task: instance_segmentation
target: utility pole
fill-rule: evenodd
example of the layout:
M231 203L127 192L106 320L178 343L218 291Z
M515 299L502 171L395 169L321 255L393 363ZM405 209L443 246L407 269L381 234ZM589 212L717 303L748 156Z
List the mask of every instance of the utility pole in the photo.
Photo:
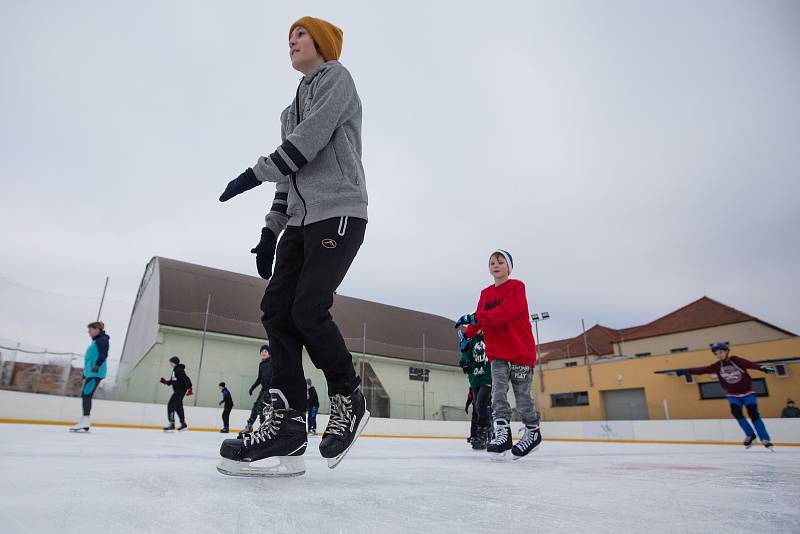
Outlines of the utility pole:
M109 276L106 276L104 287L101 298L96 321L99 321L100 319L103 306L107 288L109 280Z
M585 326L584 320L582 317L581 322L582 326L584 343L585 351L585 362L587 367L589 384L590 387L593 387L593 382L591 364L589 358L589 354L588 343Z
M534 324L535 328L535 341L538 346L540 343L538 325L540 321L546 320L550 318L550 314L547 312L543 312L540 314L531 314L531 319ZM540 392L545 392L543 369L541 362L539 368L539 374Z
M209 312L210 308L211 298L210 292L208 295L207 304L205 312L204 324L201 345L200 357L198 369L198 378L196 387L194 389L195 397L194 401L194 405L197 406L198 398L197 390L199 390L199 384L201 380L202 363L203 359L204 351L204 347L206 338L208 319Z
M422 419L425 420L426 418L426 403L425 394L426 370L425 366L426 354L426 347L425 332L423 332L422 337L422 365L423 363L422 372Z

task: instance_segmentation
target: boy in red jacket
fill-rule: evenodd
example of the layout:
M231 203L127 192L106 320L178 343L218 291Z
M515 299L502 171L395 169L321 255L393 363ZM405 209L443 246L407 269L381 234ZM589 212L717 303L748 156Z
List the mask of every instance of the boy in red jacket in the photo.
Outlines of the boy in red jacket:
M540 447L542 439L539 427L539 417L532 394L533 372L536 359L536 346L529 317L525 286L521 281L509 279L513 266L513 258L509 252L498 249L490 255L489 270L495 282L481 292L476 313L462 316L456 323L456 328L466 324L466 335L469 339L483 329L487 356L491 362L492 382L492 407L495 424L495 438L488 444L487 451L499 460L510 449L515 459L519 459ZM512 448L510 425L511 408L507 398L509 382L513 388L517 409L525 425L525 434Z
M719 360L709 366L687 369L681 369L676 372L677 376L690 375L716 374L722 387L726 392L732 413L747 437L742 444L749 450L756 438L756 432L763 445L770 450L774 449L764 423L759 414L756 395L752 387L752 380L746 369L753 369L768 373L774 373L776 369L757 364L740 357L730 355L730 346L726 343L715 343L711 345L711 350ZM755 429L755 433L744 416L742 407L746 408Z

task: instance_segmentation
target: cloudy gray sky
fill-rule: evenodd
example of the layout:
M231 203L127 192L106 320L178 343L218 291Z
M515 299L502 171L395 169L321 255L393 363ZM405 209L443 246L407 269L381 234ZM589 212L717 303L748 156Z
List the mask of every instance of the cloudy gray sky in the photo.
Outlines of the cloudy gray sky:
M58 2L7 0L0 5L0 200L0 338L79 352L85 345L84 324L93 317L105 275L111 276L106 316L118 352L144 265L154 254L255 275L250 247L254 246L274 189L268 184L222 205L216 199L228 181L279 143L279 112L291 101L299 75L289 67L286 33L292 21L307 14L329 19L345 29L343 62L352 72L364 105L364 158L370 197L370 220L365 244L340 293L449 316L471 311L488 279L485 260L496 246L511 250L534 311L549 310L553 317L543 328L544 341L577 334L581 318L621 328L648 321L705 294L798 333L800 150L800 3L793 1L543 2L334 2L275 3L271 2Z

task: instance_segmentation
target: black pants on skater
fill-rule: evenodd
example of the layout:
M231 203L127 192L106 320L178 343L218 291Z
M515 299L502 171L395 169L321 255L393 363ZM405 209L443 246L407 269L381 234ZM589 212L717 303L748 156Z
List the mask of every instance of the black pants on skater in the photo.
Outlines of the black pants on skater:
M168 419L170 423L174 423L175 419L176 411L181 423L185 423L185 420L183 404L183 399L186 394L186 391L174 391L169 400L167 405Z
M88 378L84 378L84 383L81 396L82 398L82 402L83 416L90 416L93 395L96 391L99 384L102 379L98 377L90 377Z
M473 388L473 409L471 423L471 430L470 434L473 438L476 434L477 428L487 428L490 426L489 422L491 410L491 386L487 385L483 385L478 388Z
M232 405L230 406L224 406L223 412L222 413L223 427L227 429L229 428L229 417L233 407Z
M248 422L250 425L254 424L257 418L262 418L263 408L266 403L270 402L269 388L262 386L259 394L256 400L253 405Z
M261 303L262 319L270 344L273 369L272 388L281 390L291 408L302 412L306 412L306 386L302 364L302 350L304 345L314 365L324 373L328 386L329 395L339 394L350 395L358 384L352 362L352 356L347 349L343 338L330 313L335 291L344 278L364 239L366 220L356 218L339 217L300 227L287 227L277 246L274 272Z

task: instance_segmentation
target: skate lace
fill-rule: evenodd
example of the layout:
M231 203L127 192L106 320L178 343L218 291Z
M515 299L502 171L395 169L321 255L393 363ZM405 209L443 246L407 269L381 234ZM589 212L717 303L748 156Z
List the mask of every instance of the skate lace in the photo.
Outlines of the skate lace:
M534 429L526 428L523 436L521 440L517 444L518 448L525 449L531 446L534 440L535 436L539 429Z
M250 446L256 444L262 443L276 436L280 426L280 422L274 419L274 410L265 408L263 413L264 421L259 427L259 428L251 432L243 433L242 437L245 446Z
M506 441L509 430L507 426L501 426L497 428L496 433L494 438L490 443L494 445L499 445Z
M345 432L349 425L353 415L352 408L352 403L351 398L338 394L331 397L331 413L328 425L326 429L326 433L335 435L344 436Z

